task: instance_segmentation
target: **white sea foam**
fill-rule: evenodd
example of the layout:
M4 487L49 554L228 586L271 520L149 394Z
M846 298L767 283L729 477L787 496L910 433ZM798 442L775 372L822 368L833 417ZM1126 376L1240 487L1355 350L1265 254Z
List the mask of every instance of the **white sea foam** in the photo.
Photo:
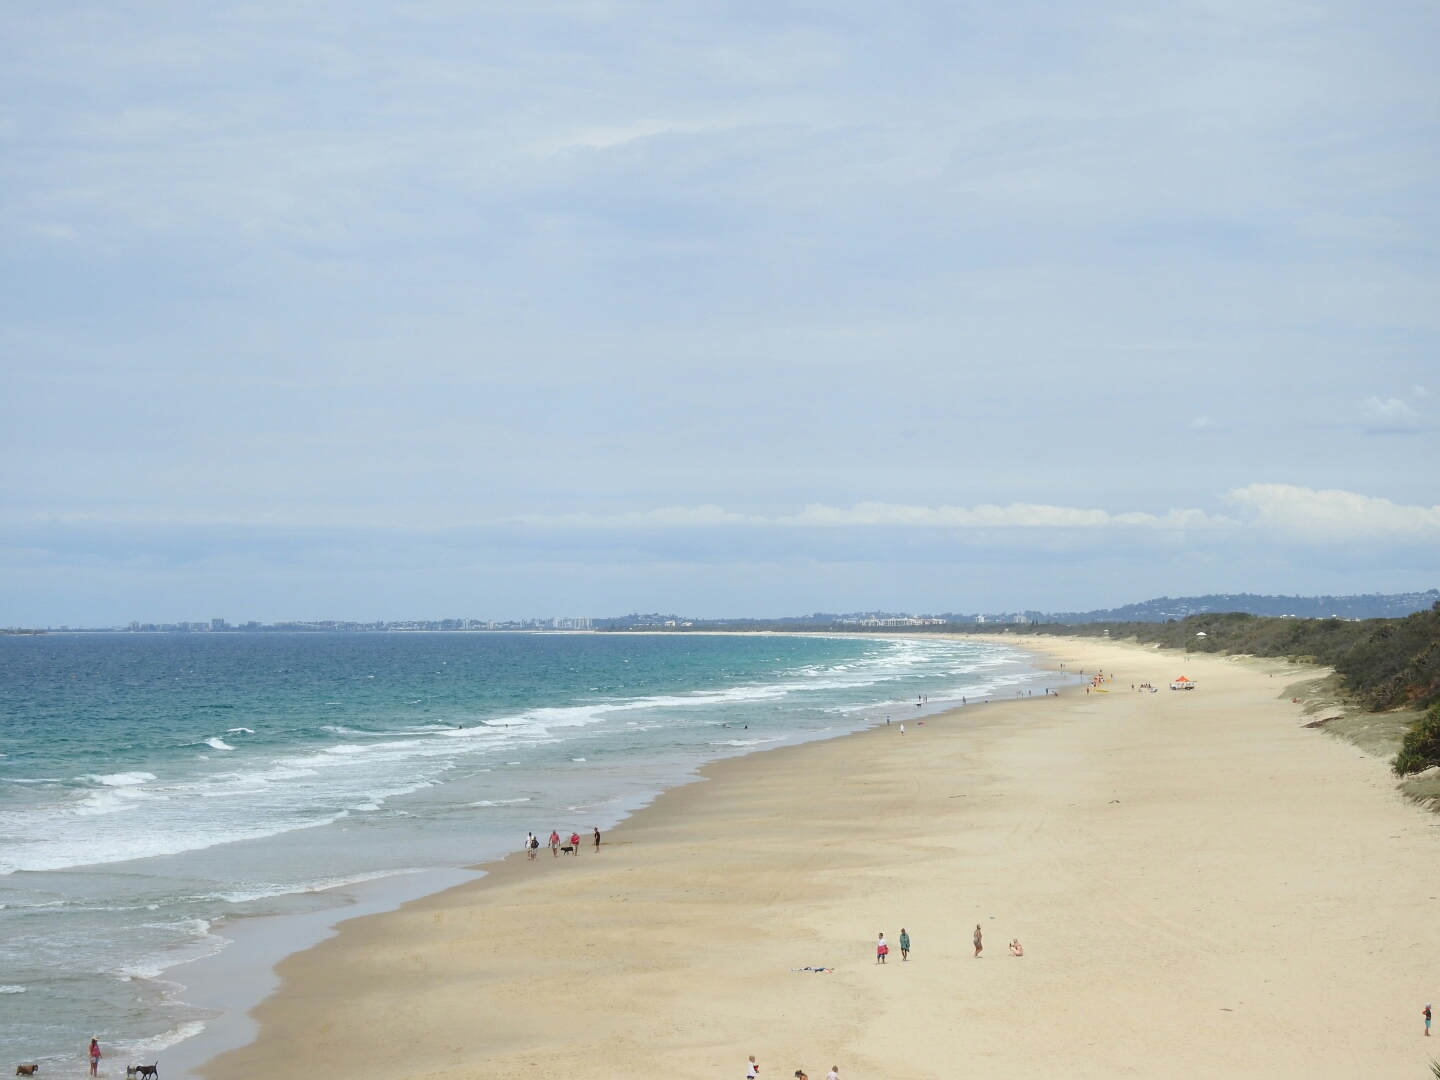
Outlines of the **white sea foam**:
M80 779L110 787L123 787L136 786L157 780L156 775L148 772L127 772L114 774L98 775L89 775Z
M236 728L228 729L226 734L237 734L241 733L248 734L255 734L255 731L246 727L238 727Z
M0 994L20 994L26 992L26 987L18 985L0 985Z
M235 747L226 743L224 740L218 737L213 737L206 740L206 744L214 749L224 751L233 751Z
M193 1020L184 1022L159 1035L150 1038L120 1043L116 1046L117 1057L130 1059L155 1057L158 1053L203 1032L206 1026L205 1021Z

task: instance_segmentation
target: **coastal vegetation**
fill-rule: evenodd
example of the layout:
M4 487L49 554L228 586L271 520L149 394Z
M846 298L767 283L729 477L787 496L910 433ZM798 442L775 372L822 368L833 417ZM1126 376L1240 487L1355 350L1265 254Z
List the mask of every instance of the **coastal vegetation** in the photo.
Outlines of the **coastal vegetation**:
M1440 764L1440 703L1436 703L1406 732L1401 748L1394 761L1394 771L1401 776L1417 772Z

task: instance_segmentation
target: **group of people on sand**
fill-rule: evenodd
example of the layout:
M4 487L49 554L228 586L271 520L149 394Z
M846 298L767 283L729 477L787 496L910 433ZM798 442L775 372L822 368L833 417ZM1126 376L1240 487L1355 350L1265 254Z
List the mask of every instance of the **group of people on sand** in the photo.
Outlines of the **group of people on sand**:
M559 832L552 829L548 842L548 846L552 852L552 856L558 857L563 848L566 852L578 856L581 843L580 835L572 830L567 845L563 844ZM541 845L538 837L532 832L528 832L522 846L529 860L535 860ZM592 841L594 851L598 853L601 842L601 834L598 827L593 829Z
M759 1080L760 1068L756 1061L755 1055L750 1055L747 1063L746 1080ZM838 1065L833 1065L825 1080L839 1080ZM794 1080L808 1080L808 1076L803 1069L796 1069L793 1075Z
M882 931L878 936L876 951L876 964L885 964L889 953L889 946ZM902 927L899 938L899 944L903 961L908 961L911 944L911 940L905 928ZM981 925L977 924L973 935L974 957L979 958L983 950L983 933ZM1008 947L1012 955L1019 957L1024 955L1024 948L1016 937Z
M878 936L876 957L879 964L885 964L889 951L889 947L885 939L885 935L882 931ZM901 950L902 961L908 961L911 944L907 931L902 927L899 938L899 946Z

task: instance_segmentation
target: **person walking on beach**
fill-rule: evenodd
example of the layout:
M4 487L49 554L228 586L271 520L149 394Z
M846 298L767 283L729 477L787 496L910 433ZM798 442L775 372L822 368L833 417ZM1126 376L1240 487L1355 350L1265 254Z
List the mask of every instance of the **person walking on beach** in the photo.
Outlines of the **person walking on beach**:
M580 838L577 832L572 832L570 839L571 851L572 855L578 856L578 851L580 844Z
M1432 1010L1431 1003L1427 1003L1423 1011L1425 1031L1424 1033L1426 1037L1430 1037L1430 1032L1432 1016Z
M92 1037L90 1041L88 1053L90 1062L90 1068L89 1075L95 1078L98 1074L98 1065L102 1055L98 1041L98 1039Z
M756 1063L756 1059L754 1055L750 1055L748 1061L746 1076L746 1080L758 1080L759 1072L759 1068Z
M838 1065L833 1065L831 1070L827 1075L826 1080L839 1080Z
M908 954L910 950L910 939L906 930L902 927L899 938L899 944L902 955L902 961L908 961Z
M974 954L976 958L979 958L983 948L982 933L981 925L977 924L973 937L975 953Z
M559 853L560 839L558 831L552 829L549 839L549 845L552 852L552 856L557 857Z
M877 949L877 964L884 964L889 950L882 931L878 936Z
M601 834L599 829L596 826L593 831L593 837L594 851L598 854L601 844Z
M903 722L899 726L899 732L902 737L905 733L905 728Z

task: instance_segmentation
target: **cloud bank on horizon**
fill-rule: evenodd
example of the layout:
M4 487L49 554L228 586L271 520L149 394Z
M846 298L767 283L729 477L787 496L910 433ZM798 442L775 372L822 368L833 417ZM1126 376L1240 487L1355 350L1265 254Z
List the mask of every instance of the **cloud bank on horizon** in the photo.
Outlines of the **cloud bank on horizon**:
M49 5L21 0L0 16L0 453L0 625L149 619L594 614L642 608L721 616L843 609L1090 608L1166 593L1401 591L1440 582L1437 199L1440 12L1432 5L1195 3L1143 12L1124 3L858 6L537 3L529 5L203 3L164 13L141 3Z
M853 527L876 526L969 529L1091 529L1125 527L1165 530L1263 528L1315 543L1360 539L1440 540L1440 507L1402 506L1390 501L1338 490L1319 491L1282 484L1254 484L1229 492L1226 500L1249 512L1245 519L1194 509L1172 509L1158 515L1144 512L1111 513L1101 509L1018 503L1005 506L983 505L970 508L950 506L929 507L867 502L844 508L812 503L796 514L774 517L731 512L717 506L675 507L608 515L584 514L518 516L514 522L539 528L714 528L730 526L775 527Z

